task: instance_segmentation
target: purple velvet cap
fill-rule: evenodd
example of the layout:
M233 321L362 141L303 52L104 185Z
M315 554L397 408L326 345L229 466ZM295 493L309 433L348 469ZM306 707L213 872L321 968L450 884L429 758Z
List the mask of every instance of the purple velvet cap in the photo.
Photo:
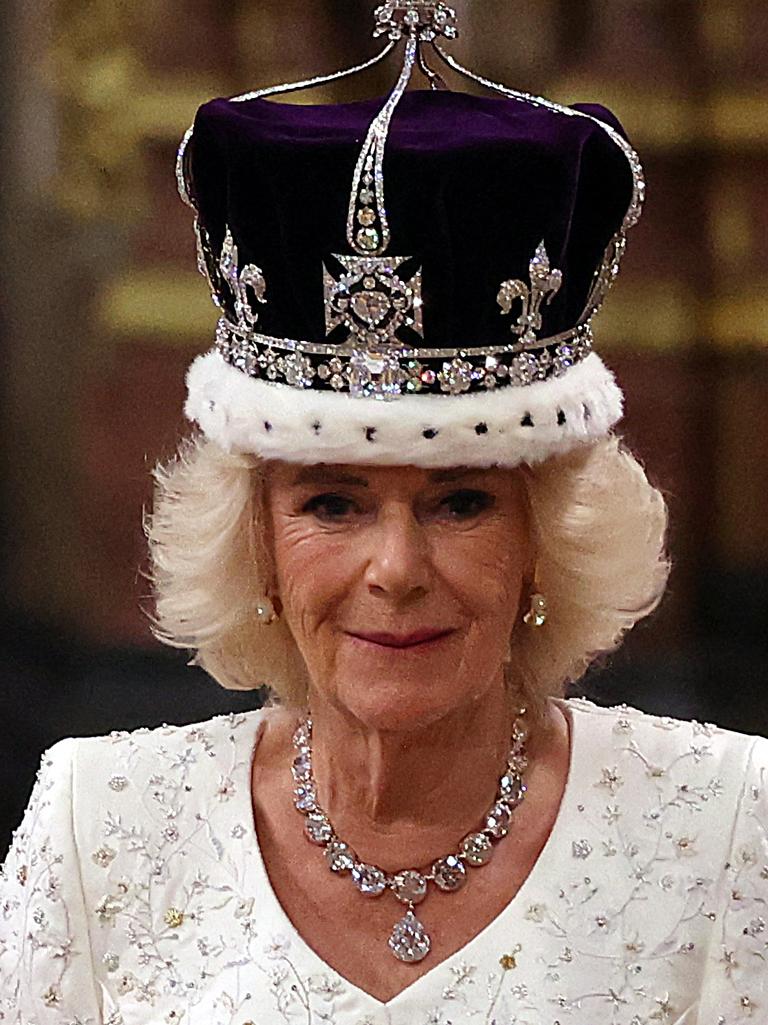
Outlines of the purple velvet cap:
M502 346L510 341L510 318L503 316L497 300L500 284L511 279L528 280L530 260L543 240L552 266L562 272L562 286L542 308L543 338L574 328L584 313L593 281L610 241L620 229L633 195L633 175L626 157L602 127L589 118L569 116L515 99L478 97L454 91L415 91L404 94L392 120L384 160L387 208L392 236L389 253L412 258L422 271L423 347ZM215 99L199 108L185 163L186 183L214 252L220 252L228 226L237 245L240 265L253 264L263 271L268 300L259 309L259 330L263 335L322 343L327 337L323 288L323 263L350 251L345 234L353 175L362 142L384 99L334 105L299 105L258 98L242 101ZM575 106L621 132L617 119L602 106ZM233 316L231 293L217 287L223 307Z
M399 83L387 98L336 105L295 105L259 96L213 100L201 107L179 153L180 192L195 210L200 262L221 312L214 351L198 358L188 370L186 414L224 448L285 460L445 466L529 464L610 432L622 413L622 395L612 375L592 349L591 322L617 272L628 230L640 215L644 185L640 163L612 113L597 105L563 107L480 80L506 95L484 99L458 91L403 91L417 56L415 39L409 38Z

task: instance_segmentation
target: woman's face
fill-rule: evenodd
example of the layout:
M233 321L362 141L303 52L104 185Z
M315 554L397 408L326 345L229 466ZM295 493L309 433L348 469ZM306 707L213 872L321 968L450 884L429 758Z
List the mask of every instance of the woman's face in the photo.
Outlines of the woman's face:
M421 727L482 698L489 688L498 687L531 561L524 486L517 472L496 469L431 471L414 467L306 466L275 462L267 468L267 503L273 538L277 589L284 615L307 665L312 690L371 727L382 729Z

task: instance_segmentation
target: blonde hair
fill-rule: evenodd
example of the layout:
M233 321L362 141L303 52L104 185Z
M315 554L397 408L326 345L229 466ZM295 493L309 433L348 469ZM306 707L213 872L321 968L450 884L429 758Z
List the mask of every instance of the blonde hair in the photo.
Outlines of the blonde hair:
M517 626L512 635L508 680L524 697L534 715L541 715L549 696L562 694L567 684L577 681L596 658L615 649L628 629L656 608L664 592L670 568L665 550L668 511L661 493L649 482L641 465L616 436L611 436L523 470L537 561L536 585L547 598L549 617L542 630ZM266 518L263 463L256 456L229 454L200 433L183 440L174 458L154 468L155 492L153 512L145 515L144 526L150 549L150 578L155 596L155 611L149 613L155 637L169 646L196 651L194 661L227 689L254 689L265 686L283 705L300 706L305 702L308 682L303 660L284 620L265 626L256 613L274 575Z

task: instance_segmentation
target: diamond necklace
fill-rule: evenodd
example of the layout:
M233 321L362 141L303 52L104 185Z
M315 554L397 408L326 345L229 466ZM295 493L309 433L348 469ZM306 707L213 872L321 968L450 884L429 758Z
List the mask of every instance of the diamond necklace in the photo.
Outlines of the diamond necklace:
M394 926L388 941L389 948L395 957L406 963L420 962L430 951L431 939L416 915L413 908L427 897L428 883L433 882L442 892L456 892L466 883L468 867L480 867L488 863L494 851L493 843L508 834L513 811L522 801L527 789L522 777L527 765L525 746L527 732L521 720L526 710L521 708L513 724L511 744L505 771L500 779L495 799L479 830L464 837L455 852L435 860L428 870L405 869L395 873L387 873L373 864L361 862L350 846L338 837L328 817L318 803L316 782L312 770L312 720L308 716L300 722L293 736L293 744L296 752L292 765L294 805L305 816L304 831L310 842L322 847L330 871L340 874L348 872L362 894L372 898L380 896L389 888L398 900L407 906L406 913Z

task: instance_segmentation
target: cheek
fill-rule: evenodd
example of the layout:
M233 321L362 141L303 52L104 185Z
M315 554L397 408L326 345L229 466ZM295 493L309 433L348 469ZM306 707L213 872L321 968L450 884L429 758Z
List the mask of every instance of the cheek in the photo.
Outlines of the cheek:
M348 591L349 583L348 553L349 547L338 534L326 531L306 520L285 515L277 515L274 520L274 555L278 590L290 627L305 633L328 615Z
M492 528L452 538L450 543L438 543L433 547L436 569L458 596L462 596L468 606L484 612L507 612L510 601L518 597L526 563L525 538L515 539L507 532Z

